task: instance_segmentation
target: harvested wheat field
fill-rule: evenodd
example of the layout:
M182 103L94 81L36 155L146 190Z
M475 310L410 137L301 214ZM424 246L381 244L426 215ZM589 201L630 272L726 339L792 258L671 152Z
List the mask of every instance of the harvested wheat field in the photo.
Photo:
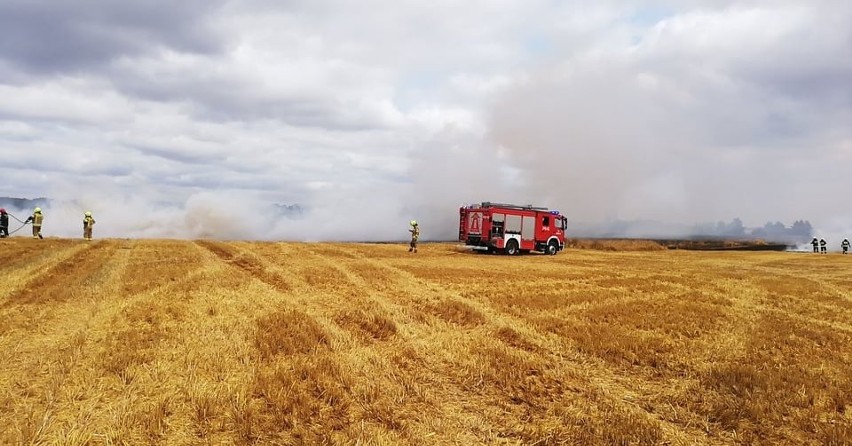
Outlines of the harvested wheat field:
M0 241L0 349L4 364L0 373L0 444L536 444L850 444L852 440L852 256L766 252L606 251L572 249L556 255L499 256L467 253L450 244L425 244L415 256L402 245L126 240L83 241L15 238Z

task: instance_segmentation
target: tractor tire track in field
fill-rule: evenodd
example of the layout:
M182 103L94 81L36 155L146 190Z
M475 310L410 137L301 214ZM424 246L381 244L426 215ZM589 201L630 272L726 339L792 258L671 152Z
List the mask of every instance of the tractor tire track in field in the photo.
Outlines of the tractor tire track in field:
M195 241L194 243L212 253L222 261L242 271L252 277L264 283L280 293L288 293L293 289L293 285L290 281L274 271L270 271L269 266L254 256L250 256L236 248L223 242L205 241Z
M333 262L314 253L312 244L284 247L278 244L251 245L250 250L243 250L243 252L250 251L256 260L267 265L273 265L278 269L286 267L287 279L293 284L294 290L300 293L307 293L320 294L328 296L351 295L352 291L350 285L354 285L343 271L335 267Z
M152 249L150 245L133 242L124 247L131 250L125 279L121 283L120 294L127 298L149 293L156 290L174 292L179 292L181 288L193 288L182 284L192 283L194 278L203 267L202 253L206 252L190 242L170 241L159 242L162 246L157 249Z
M0 352L9 359L5 362L7 390L0 405L0 423L5 426L0 432L0 442L8 444L36 444L49 443L50 432L57 430L57 425L74 423L57 414L57 407L81 399L81 393L68 393L67 384L78 377L75 371L92 356L92 327L101 327L98 321L103 315L103 302L113 295L124 274L128 256L126 252L119 252L114 242L99 242L94 245L89 245L75 256L58 262L41 276L61 281L68 279L75 296L87 298L79 301L55 298L60 286L47 281L24 292L37 293L44 299L33 300L25 297L23 304L8 309L2 318L25 328L26 322L39 324L39 330L26 329L31 334L21 343L9 343L6 337L0 345ZM20 420L21 413L26 414L23 422L11 423L5 421L10 418ZM17 300L13 299L7 303L15 304Z
M87 247L74 255L50 266L40 274L28 282L26 286L13 292L1 306L5 308L18 305L34 304L52 301L60 302L74 298L79 289L88 282L98 282L104 278L97 277L100 269L106 260L116 251L117 247L113 242L103 241Z
M356 248L342 248L344 255L391 273L391 279L397 287L409 288L428 301L427 303L412 299L411 305L449 323L454 331L481 330L491 332L510 348L536 352L547 357L550 367L538 372L543 376L557 370L572 370L574 379L581 378L589 388L588 393L609 402L600 402L603 406L623 403L616 395L634 396L637 392L630 385L632 377L617 373L594 355L578 352L569 357L557 353L547 334L527 324L516 315L505 313L485 302L463 296L457 291L429 277L421 277L413 272L387 262L402 259L398 256L387 259L367 257ZM721 444L721 442L707 441L699 428L685 429L638 405L630 405L632 412L659 425L661 430L669 434L677 432L697 442L703 441L707 444ZM574 390L563 388L557 379L546 385L554 387L548 390L549 398L560 398L564 395L570 395ZM667 388L668 384L664 382L645 384L651 389L650 394L662 394ZM469 381L463 379L456 383L458 392L466 392L471 385ZM516 364L505 366L523 369L527 366L522 359ZM536 403L528 403L532 411ZM514 358L508 355L507 360L511 362Z
M9 250L15 253L3 269L3 279L0 283L0 299L17 291L42 275L54 265L70 258L91 246L86 244L64 243L56 243L52 240L46 243L37 243L29 244L30 240L25 241L3 246L3 250Z
M54 324L57 318L62 318L65 312L72 311L79 306L79 302L92 300L101 295L101 288L110 287L108 271L112 270L111 261L117 250L115 244L110 242L100 242L94 245L89 245L67 257L43 268L21 286L16 288L0 305L0 335L13 330L27 330L37 326L46 327Z
M57 249L64 250L70 248L75 247L76 243L70 240L60 240L58 241L50 240L46 242L41 240L15 240L14 242L6 241L0 242L0 263L6 271L18 269L30 263L35 259L39 259L49 257L56 252Z
M79 302L51 302L46 312L54 313L52 321L22 345L0 344L0 349L13 352L14 361L8 361L6 377L11 384L9 394L0 397L0 404L9 410L0 409L0 422L9 428L0 428L0 444L51 444L60 439L64 442L78 433L102 429L88 421L99 418L104 398L140 398L127 384L138 374L148 373L142 368L131 368L149 363L162 356L158 346L169 341L180 328L185 302L172 299L184 289L196 289L203 276L202 251L190 243L165 241L160 243L164 248L151 249L149 244L125 241L113 249L101 250L103 268L96 273L77 281L81 287L90 289L92 298ZM26 412L26 423L15 425L1 422L8 417L19 419ZM76 412L57 414L56 406L78 406ZM139 416L134 408L129 413L119 412L116 417ZM76 388L71 394L63 388L69 380ZM114 439L105 433L104 441L111 444ZM163 303L163 296L171 299Z
M361 342L368 344L379 341L393 340L400 331L409 331L403 327L415 323L410 313L391 298L387 293L389 289L381 283L373 283L377 280L383 280L377 275L364 275L363 270L358 268L367 263L343 250L328 252L311 248L304 250L304 254L320 265L319 270L331 275L337 286L337 292L345 297L349 303L345 308L339 308L332 317L335 324Z
M374 274L393 284L392 288L397 290L395 297L410 301L415 308L453 325L464 328L472 328L485 324L489 321L504 322L509 316L495 311L490 307L477 301L461 296L458 292L443 286L436 282L419 277L414 274L380 259L367 258L356 249L351 248L342 250L358 258L358 263L362 262L372 266L377 271L382 271L386 274ZM398 293L400 289L408 293Z

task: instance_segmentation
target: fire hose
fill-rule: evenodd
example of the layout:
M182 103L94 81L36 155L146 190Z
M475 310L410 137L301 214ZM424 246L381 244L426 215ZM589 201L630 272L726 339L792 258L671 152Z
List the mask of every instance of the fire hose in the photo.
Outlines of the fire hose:
M14 230L8 232L8 236L10 236L15 233L24 228L30 222L26 221L23 221L19 219L15 216L12 214L8 213L6 214L17 220L20 224L21 222L21 226Z

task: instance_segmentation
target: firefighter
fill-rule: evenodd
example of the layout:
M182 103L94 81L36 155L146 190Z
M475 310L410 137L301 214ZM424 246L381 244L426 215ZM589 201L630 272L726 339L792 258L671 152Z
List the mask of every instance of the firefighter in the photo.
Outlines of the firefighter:
M410 223L411 229L408 230L411 234L411 238L409 252L417 253L417 244L419 237L420 232L418 224L414 219Z
M812 242L811 243L813 247L813 252L815 253L819 253L819 242L817 238L813 238Z
M7 213L4 208L0 208L0 238L5 238L9 236L8 226L9 222L9 218Z
M4 208L0 208L0 238L5 238L9 236L8 226L9 222L9 218L7 213Z
M33 215L29 216L24 224L32 222L33 228L33 239L43 239L41 231L43 220L43 216L41 208L37 207L34 210Z
M850 246L850 243L848 239L844 239L841 245L843 254L848 254L848 250Z
M85 240L92 240L92 232L95 221L92 215L92 211L86 211L84 215L83 224L83 235Z
M827 243L825 239L823 238L822 237L819 241L820 249L820 253L823 254L827 254L827 246L826 248Z

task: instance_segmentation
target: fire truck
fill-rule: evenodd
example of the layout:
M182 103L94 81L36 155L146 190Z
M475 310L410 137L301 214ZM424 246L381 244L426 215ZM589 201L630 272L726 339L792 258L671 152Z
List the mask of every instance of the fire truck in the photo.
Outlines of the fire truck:
M564 249L567 219L557 211L530 205L525 206L487 202L473 205L464 206L459 209L459 240L469 247L490 252L501 251L511 256L523 252L537 251L553 255Z

